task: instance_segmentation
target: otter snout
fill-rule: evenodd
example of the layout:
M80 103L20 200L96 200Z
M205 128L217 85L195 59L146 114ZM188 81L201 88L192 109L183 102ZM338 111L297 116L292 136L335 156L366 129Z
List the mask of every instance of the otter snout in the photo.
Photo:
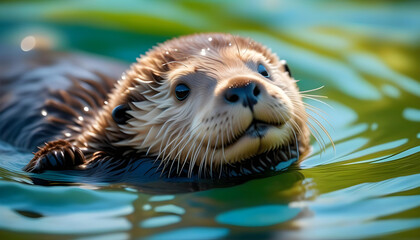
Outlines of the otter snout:
M249 107L252 111L253 110L253 106L257 103L259 99L261 94L261 90L262 86L256 82L252 81L248 81L241 84L234 84L230 85L228 88L227 87L223 94L224 100L229 104L241 104L245 107Z

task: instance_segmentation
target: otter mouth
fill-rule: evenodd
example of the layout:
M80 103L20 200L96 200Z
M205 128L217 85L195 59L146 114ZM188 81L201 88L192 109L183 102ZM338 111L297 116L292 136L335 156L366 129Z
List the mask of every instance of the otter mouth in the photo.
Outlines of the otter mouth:
M245 131L243 135L239 137L239 138L245 135L252 137L263 137L266 133L267 132L269 127L274 125L272 125L267 123L259 120L253 119L252 123L249 126Z
M274 124L262 121L254 118L252 122L249 125L242 133L237 136L230 142L222 146L216 147L216 149L224 148L228 148L230 146L234 145L239 140L244 137L259 138L261 138L265 136L268 131L270 127L279 127L283 125L281 124Z

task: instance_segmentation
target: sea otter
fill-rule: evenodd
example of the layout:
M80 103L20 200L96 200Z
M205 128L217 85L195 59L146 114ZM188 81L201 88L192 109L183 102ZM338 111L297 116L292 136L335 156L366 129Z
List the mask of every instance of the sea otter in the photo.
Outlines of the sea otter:
M41 173L47 170L64 170L69 169L84 171L95 168L124 172L135 166L143 169L145 173L155 173L162 177L173 177L224 178L246 176L276 170L277 165L291 160L295 161L309 150L309 130L307 126L307 114L298 88L285 61L280 59L265 46L251 39L222 33L205 33L185 36L166 41L150 50L124 71L126 65L79 54L68 54L33 51L9 58L1 57L2 74L0 82L0 138L24 149L37 149L33 158L24 169L28 172Z

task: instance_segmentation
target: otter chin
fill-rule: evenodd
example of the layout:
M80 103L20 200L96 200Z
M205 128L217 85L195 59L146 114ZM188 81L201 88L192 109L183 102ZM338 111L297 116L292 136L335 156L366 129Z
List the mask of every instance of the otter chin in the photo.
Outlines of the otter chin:
M152 161L153 171L163 177L194 176L215 178L249 175L275 170L281 162L298 161L309 149L309 130L307 126L307 116L298 87L285 60L281 60L265 46L249 38L219 33L203 33L175 38L158 45L139 58L116 81L110 80L115 86L105 90L101 89L102 79L90 84L89 91L82 90L85 97L95 99L93 104L67 89L61 91L62 97L52 100L60 104L50 104L50 112L59 111L76 112L73 117L67 118L65 114L55 116L54 125L61 121L63 126L53 139L40 148L24 170L39 173L46 170L85 169L96 167L106 168L127 161ZM76 77L71 84L78 85ZM98 92L107 92L100 96Z

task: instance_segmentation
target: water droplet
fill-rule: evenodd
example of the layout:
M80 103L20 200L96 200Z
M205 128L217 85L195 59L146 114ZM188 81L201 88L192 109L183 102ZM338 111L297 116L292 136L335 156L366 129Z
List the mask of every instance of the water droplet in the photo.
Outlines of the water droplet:
M209 41L211 42L213 40L212 37L209 37L208 40Z
M86 106L82 109L86 112L90 111L88 110L90 109Z
M205 49L201 49L201 50L200 54L204 56L205 54L206 56L206 50Z
M48 114L46 110L42 110L41 113L42 116L47 116Z
M83 121L85 119L81 116L80 116L77 118L81 121Z
M66 132L66 133L63 134L67 137L71 137L71 133Z
M107 105L108 103L108 101L104 101L104 104Z

